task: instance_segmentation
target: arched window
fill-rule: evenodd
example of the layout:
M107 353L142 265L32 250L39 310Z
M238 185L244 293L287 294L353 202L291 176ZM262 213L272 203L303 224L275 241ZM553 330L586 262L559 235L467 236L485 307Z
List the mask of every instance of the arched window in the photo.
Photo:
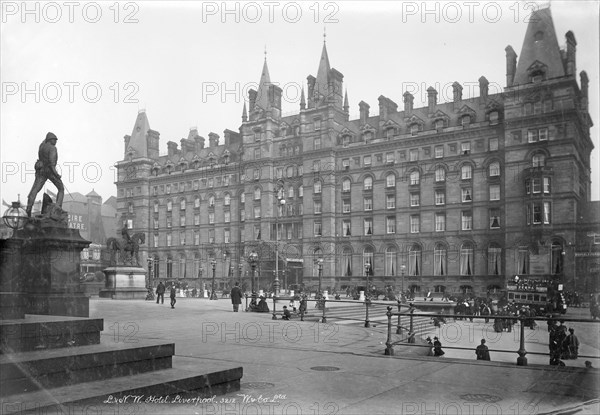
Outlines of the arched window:
M169 256L167 257L166 266L166 271L167 279L172 279L173 277L173 261L171 256Z
M422 274L421 253L421 246L415 244L410 247L409 254L408 275L413 276L418 276Z
M460 275L467 276L474 275L474 251L472 243L465 243L461 246L460 255Z
M158 213L159 211L159 203L160 202L156 201L154 203L154 213Z
M544 154L538 153L536 154L534 154L532 158L532 167L544 167L545 165L545 158Z
M395 175L392 173L391 173L386 176L386 186L387 188L391 188L395 187L396 181Z
M447 275L447 252L446 247L442 244L435 244L434 253L434 276L442 276Z
M172 211L172 202L171 200L167 200L167 210L168 212Z
M492 243L488 248L488 275L501 275L502 270L501 267L501 257L502 249L498 244Z
M410 185L419 185L420 179L420 175L419 171L415 170L413 170L410 174Z
M363 251L363 276L367 276L367 271L369 271L369 275L374 275L374 263L373 256L374 256L372 248L368 247Z
M393 276L397 275L397 252L395 247L387 247L385 255L385 276Z
M181 210L185 210L186 208L186 201L183 197L180 201L180 208Z
M181 255L179 259L179 263L178 278L187 278L187 272L186 259L184 255Z
M351 277L353 273L352 270L352 253L350 249L349 248L345 248L342 254L342 263L343 275L346 276Z
M342 184L342 191L345 192L349 192L351 189L351 183L350 179L346 178L347 179L343 179Z
M465 165L461 166L461 179L466 180L470 180L472 177L472 166L469 164L463 164Z
M316 194L320 194L322 191L322 184L320 180L315 180L314 182L313 189L313 193Z
M563 261L564 253L562 244L554 240L551 247L551 274L561 274L563 271Z
M372 177L368 176L364 178L364 190L372 190L373 182L373 181Z
M444 167L442 166L437 166L435 172L435 181L438 182L444 182L445 180L446 175L446 171Z
M523 246L518 248L516 262L517 260L517 274L521 275L522 274L526 275L529 274L529 250L527 246Z
M288 197L290 198L294 198L295 193L294 190L293 186L289 186L288 191Z
M209 198L209 207L214 207L215 205L215 196L213 195L212 194Z
M500 163L496 161L493 162L489 164L489 176L491 177L495 177L500 176Z
M227 192L224 196L224 204L225 206L229 206L231 203L231 197Z
M254 190L254 200L260 200L261 198L261 189L258 187L257 186Z
M200 206L200 197L198 196L196 196L194 200L194 206L195 208L199 208Z

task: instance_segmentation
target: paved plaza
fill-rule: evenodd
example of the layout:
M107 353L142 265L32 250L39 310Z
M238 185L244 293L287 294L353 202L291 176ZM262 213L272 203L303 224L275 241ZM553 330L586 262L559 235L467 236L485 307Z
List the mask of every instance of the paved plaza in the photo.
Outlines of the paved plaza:
M204 299L180 298L173 310L168 304L158 305L154 302L101 299L93 298L90 303L90 317L104 318L103 342L132 343L143 340L175 342L174 364L181 366L200 363L208 368L242 366L244 372L240 391L202 402L189 397L187 402L176 396L144 396L137 404L131 399L119 404L106 397L105 402L88 402L97 410L128 413L202 414L293 414L297 413L332 414L508 413L513 414L564 413L600 413L598 386L600 370L582 368L584 359L565 361L569 367L559 369L547 365L547 356L528 355L529 367L516 366L516 353L499 353L495 349L517 350L519 345L514 333L503 333L499 338L489 325L461 321L453 322L436 329L426 318L415 319L415 328L420 335L439 335L447 354L441 358L424 356L427 350L422 347L394 346L395 357L384 356L387 328L377 306L372 311L372 326L366 329L361 321L329 319L327 324L317 323L317 310L310 309L306 321L272 320L270 314L233 312L229 299L210 301ZM582 323L573 323L582 341L580 354L599 355L598 326L588 327L585 335ZM527 335L526 350L547 351L545 325ZM483 334L488 340L492 362L475 361L474 349ZM329 315L336 315L335 308L349 306L330 302ZM570 317L588 317L582 309L573 311ZM469 347L473 350L455 350L447 347ZM595 368L600 366L598 359L592 361ZM394 341L402 336L394 334Z

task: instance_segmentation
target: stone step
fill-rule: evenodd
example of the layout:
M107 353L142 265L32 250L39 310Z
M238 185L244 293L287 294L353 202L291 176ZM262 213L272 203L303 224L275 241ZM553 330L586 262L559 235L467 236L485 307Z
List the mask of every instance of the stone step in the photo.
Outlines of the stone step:
M7 355L0 355L0 383L2 396L28 392L46 388L53 388L85 382L137 374L155 370L171 368L174 351L174 343L161 343L144 340L133 343L116 343L109 338L103 338L102 343L95 345L15 353Z
M103 319L26 314L24 319L9 319L0 321L0 354L30 351L41 349L51 349L69 347L73 345L80 346L98 344L100 340L100 333L104 328Z
M183 399L206 398L238 391L243 373L243 369L232 364L207 359L180 357L174 356L172 368L130 376L126 376L105 380L88 382L22 394L7 396L0 399L2 414L25 413L102 413L106 411L118 413L138 413L145 403L165 403L166 413L177 413L178 394ZM139 396L139 402L134 400Z

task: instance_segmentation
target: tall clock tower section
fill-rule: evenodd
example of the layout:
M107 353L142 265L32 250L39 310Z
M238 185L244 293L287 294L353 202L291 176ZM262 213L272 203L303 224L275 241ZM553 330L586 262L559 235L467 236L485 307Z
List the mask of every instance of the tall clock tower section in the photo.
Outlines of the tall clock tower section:
M124 140L124 152L123 159L116 163L117 173L116 177L117 193L118 230L127 224L130 236L138 232L146 232L151 228L150 219L150 181L153 167L159 156L159 132L151 130L145 110L140 110L136 118L131 135L125 135ZM139 257L140 265L145 268L147 263L149 235L145 234L146 244L140 246Z

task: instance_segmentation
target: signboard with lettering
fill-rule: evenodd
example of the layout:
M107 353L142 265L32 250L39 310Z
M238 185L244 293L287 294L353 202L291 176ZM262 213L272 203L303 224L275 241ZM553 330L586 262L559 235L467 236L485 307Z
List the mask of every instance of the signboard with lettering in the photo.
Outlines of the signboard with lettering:
M68 213L68 227L72 229L76 229L85 231L86 230L87 216Z
M530 274L538 275L541 274L550 274L550 256L547 254L541 254L537 255L531 254L530 257Z

